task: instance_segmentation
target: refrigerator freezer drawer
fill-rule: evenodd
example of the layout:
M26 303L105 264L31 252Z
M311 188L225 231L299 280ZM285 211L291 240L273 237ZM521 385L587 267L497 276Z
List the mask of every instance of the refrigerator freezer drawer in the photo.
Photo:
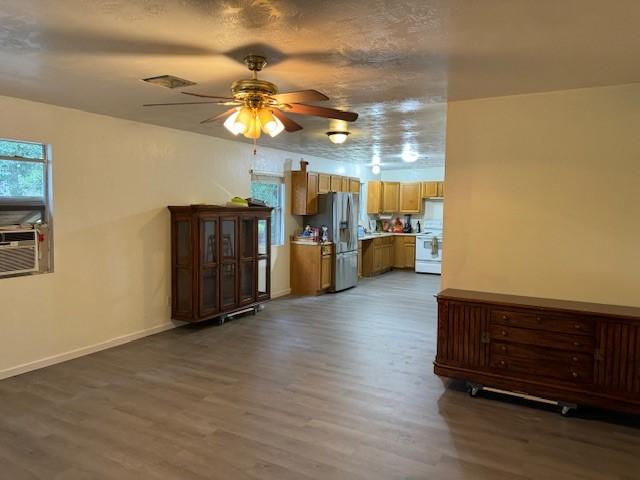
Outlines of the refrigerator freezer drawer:
M357 282L357 261L358 255L357 250L349 252L336 254L335 271L335 284L334 291L341 291L355 286Z

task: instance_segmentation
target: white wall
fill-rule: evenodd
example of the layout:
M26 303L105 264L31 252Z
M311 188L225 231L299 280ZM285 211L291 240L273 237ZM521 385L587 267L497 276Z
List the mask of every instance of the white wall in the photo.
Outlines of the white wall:
M640 110L640 84L454 102L449 105L448 118L443 286L466 289L636 306L640 306Z
M0 279L1 330L0 341L0 378L97 348L172 326L168 304L170 281L169 213L165 206L172 204L211 203L224 204L231 196L247 197L250 193L250 169L281 172L299 155L258 146L258 155L253 158L251 145L6 97L0 97L0 137L52 144L53 157L55 274ZM272 292L277 295L289 292L289 243L273 249ZM338 170L342 165L328 160L304 157L315 167ZM288 215L287 228L291 231L293 219Z

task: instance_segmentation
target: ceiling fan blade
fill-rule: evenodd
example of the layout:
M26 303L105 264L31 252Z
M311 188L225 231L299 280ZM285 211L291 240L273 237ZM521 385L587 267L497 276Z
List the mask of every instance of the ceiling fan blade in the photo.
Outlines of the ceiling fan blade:
M358 114L354 112L343 111L335 109L315 106L296 103L292 103L284 110L288 112L301 115L307 115L316 116L353 122L358 119Z
M98 30L46 27L42 34L43 42L53 51L59 53L87 54L134 55L153 55L166 56L170 55L185 56L209 56L218 55L219 52L201 45L184 42L167 40L155 37L145 37L135 34L121 32L116 35Z
M277 109L273 109L272 111L275 116L281 121L285 128L286 132L294 132L303 129L301 125L287 117L284 113Z
M211 95L201 94L189 92L181 92L182 94L199 97L204 98L209 98L221 100L226 101L234 101L234 98L228 97L215 96Z
M236 107L234 107L214 117L209 118L204 120L200 122L202 124L214 122L227 116L231 114L236 111Z
M311 90L306 90L291 92L282 93L272 96L281 103L294 103L305 102L324 101L329 100L329 97L320 92L316 90L310 89Z
M145 107L152 106L163 106L180 105L184 105L207 104L212 104L225 105L229 102L207 101L202 101L198 102L188 102L166 103L159 103L147 104L141 105Z

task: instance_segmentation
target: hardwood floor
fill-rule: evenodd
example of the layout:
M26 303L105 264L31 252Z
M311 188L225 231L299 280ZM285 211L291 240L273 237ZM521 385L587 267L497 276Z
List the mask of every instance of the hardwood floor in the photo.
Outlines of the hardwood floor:
M0 479L281 479L473 479L568 479L636 479L640 477L640 426L635 418L586 410L575 418L562 418L552 409L487 398L470 398L454 383L449 388L432 373L436 327L435 299L439 277L396 271L361 282L355 290L317 297L291 297L273 301L258 315L239 318L219 327L204 325L182 327L86 357L0 382Z

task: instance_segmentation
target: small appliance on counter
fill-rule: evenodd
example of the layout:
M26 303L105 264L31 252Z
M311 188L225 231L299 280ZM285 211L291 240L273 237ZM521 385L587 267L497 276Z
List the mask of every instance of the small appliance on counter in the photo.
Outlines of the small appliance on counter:
M412 233L413 229L411 223L411 215L409 214L410 215L406 215L405 224L404 223L403 233Z

